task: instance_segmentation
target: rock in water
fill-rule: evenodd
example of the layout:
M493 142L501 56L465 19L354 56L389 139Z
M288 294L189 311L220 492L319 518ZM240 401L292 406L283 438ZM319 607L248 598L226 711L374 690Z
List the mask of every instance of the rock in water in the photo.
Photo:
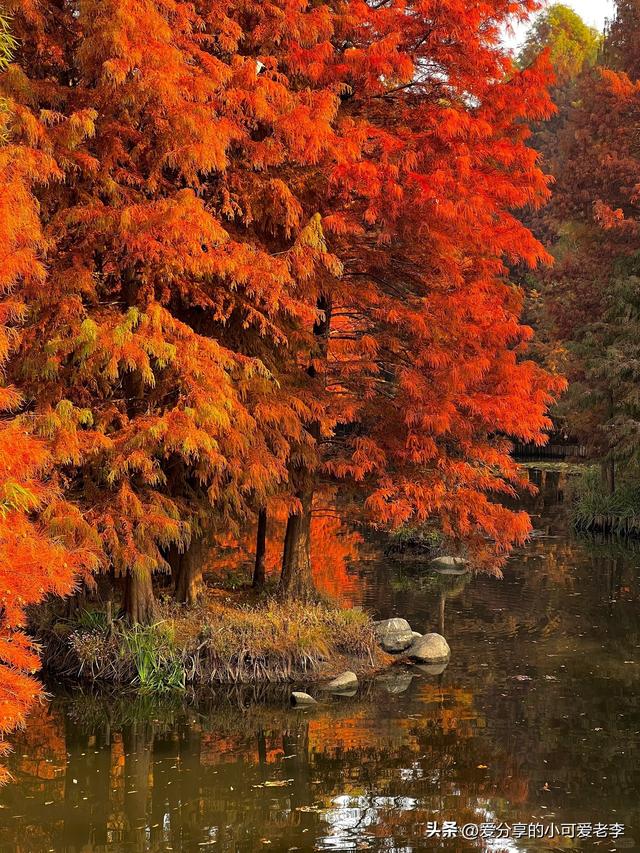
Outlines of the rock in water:
M419 639L415 640L407 651L407 654L411 659L423 664L438 664L448 662L451 652L448 644L444 637L436 633L425 634L425 635Z
M409 624L405 619L399 618L392 618L376 623L375 629L376 637L383 650L390 653L398 653L407 649L413 641L413 633Z
M349 671L345 671L332 680L326 685L326 689L334 692L347 691L351 691L358 687L358 679L356 673Z
M436 571L442 574L461 575L468 572L468 562L465 558L454 556L443 556L434 558L430 561L432 568Z
M315 705L317 704L316 700L313 697L306 693L297 691L291 693L290 701L292 705L300 707Z

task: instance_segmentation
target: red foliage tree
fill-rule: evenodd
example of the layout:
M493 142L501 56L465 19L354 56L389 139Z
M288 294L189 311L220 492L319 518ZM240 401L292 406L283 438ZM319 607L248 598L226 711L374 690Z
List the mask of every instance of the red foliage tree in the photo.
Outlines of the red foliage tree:
M640 3L636 0L616 0L614 16L607 29L604 54L603 58L606 65L616 70L623 71L634 80L640 79Z
M357 150L332 167L321 213L328 246L344 264L342 276L316 277L312 295L321 316L314 326L315 343L306 382L321 413L311 426L317 456L296 471L300 509L292 516L285 540L283 591L301 594L310 583L309 528L316 476L324 474L350 480L363 497L372 521L389 525L438 516L447 534L464 541L486 565L526 536L530 524L525 514L508 511L492 498L519 483L507 436L540 443L547 425L546 408L563 383L522 357L531 331L520 324L521 292L509 282L506 261L534 265L548 255L514 215L515 208L542 203L549 194L534 151L527 147L526 119L540 119L550 112L544 66L538 65L517 73L500 40L501 26L515 10L512 4L494 3L470 9L454 3L351 4L346 15L334 18L334 54L322 78L342 87L343 100L336 131ZM517 7L524 16L533 4Z

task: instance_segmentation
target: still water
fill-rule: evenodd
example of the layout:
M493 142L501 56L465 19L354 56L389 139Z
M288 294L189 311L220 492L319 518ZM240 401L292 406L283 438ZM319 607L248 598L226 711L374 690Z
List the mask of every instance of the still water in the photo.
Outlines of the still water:
M9 761L15 781L0 792L0 853L93 853L99 851L304 851L545 850L640 850L640 548L573 538L566 522L566 480L556 472L531 472L542 489L532 508L536 532L531 542L512 557L503 579L428 577L421 565L392 565L372 550L349 568L344 597L381 616L404 615L417 631L444 630L452 649L451 663L441 675L396 667L352 696L332 699L305 713L287 708L287 692L224 691L199 704L122 698L109 701L87 695L58 696L32 714L27 729L14 738L15 750ZM430 836L430 822L466 824L625 824L624 837L444 839Z

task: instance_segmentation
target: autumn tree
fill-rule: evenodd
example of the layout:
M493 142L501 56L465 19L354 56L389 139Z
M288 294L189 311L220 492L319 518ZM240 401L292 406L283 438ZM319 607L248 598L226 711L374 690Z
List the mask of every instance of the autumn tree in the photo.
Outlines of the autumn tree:
M614 491L616 462L626 463L638 456L636 342L638 329L637 297L639 237L638 210L635 190L640 176L635 127L640 117L640 87L625 74L599 68L582 81L580 95L565 135L561 139L563 156L556 197L552 209L557 221L558 239L554 250L559 260L545 293L559 339L564 341L570 355L571 392L569 398L573 423L603 463L604 482L608 490Z
M15 116L13 132L26 157L48 155L61 180L37 187L49 272L46 291L28 287L32 318L10 370L30 398L30 426L49 442L60 482L100 540L102 563L124 582L124 611L134 622L154 619L153 574L172 570L178 599L197 598L205 545L212 533L238 525L276 499L289 503L281 585L285 595L311 595L310 524L317 484L325 478L345 484L375 523L392 525L413 518L439 518L449 533L487 553L487 535L500 553L526 533L528 521L501 508L491 497L517 479L506 436L542 441L546 406L557 383L523 357L528 330L519 324L521 295L508 280L505 258L536 263L544 254L512 210L544 199L547 185L526 139L525 121L548 112L544 72L537 64L519 73L501 44L502 27L512 14L524 18L537 6L530 0L463 8L453 0L438 4L253 2L192 4L175 0L90 0L81 4L9 0L20 48L1 85Z
M73 589L76 573L91 566L90 554L66 540L58 522L76 516L78 530L87 533L73 507L62 502L54 480L49 477L52 460L45 443L30 433L25 412L27 402L15 387L5 381L4 369L19 343L23 324L29 317L29 292L46 287L46 271L41 259L47 245L40 227L37 204L31 190L41 182L57 180L59 172L52 158L42 152L30 152L14 142L11 113L8 104L2 103L0 107L0 178L2 189L0 196L0 369L3 373L0 389L0 756L4 751L3 737L23 721L30 705L41 692L41 684L31 675L40 667L36 650L24 630L27 607L40 602L50 593L65 595ZM15 47L5 19L0 16L0 66L6 66ZM0 766L0 783L5 778Z
M574 10L561 4L553 4L536 18L518 55L518 65L524 69L546 52L554 77L549 92L554 105L553 114L531 124L532 135L528 143L542 155L542 167L553 176L559 175L563 168L564 149L559 140L570 134L567 126L570 121L574 104L578 98L582 76L588 74L598 61L602 50L602 34L587 26ZM548 308L546 289L549 281L553 279L553 272L547 268L528 270L520 266L513 271L526 293L524 317L526 322L535 329L535 337L531 349L532 357L553 372L563 372L566 368L567 350L559 336ZM529 208L520 212L520 218L551 252L558 238L558 222L553 212L554 205L548 203L538 209ZM572 404L564 394L552 411L554 430L574 429L570 415Z
M518 57L519 65L524 68L531 65L546 49L554 72L553 90L562 89L575 80L585 67L591 67L596 63L601 46L602 36L597 30L588 26L574 10L563 4L557 3L550 6L538 16L528 32Z
M322 317L314 324L315 346L308 376L316 400L325 394L325 420L315 424L320 446L315 478L304 468L300 493L301 511L292 516L286 538L282 586L298 594L309 585L309 526L316 478L328 476L345 480L365 504L371 521L388 525L437 517L450 535L467 543L487 563L528 531L527 517L507 512L490 498L518 480L505 435L541 441L552 389L561 386L520 355L529 332L518 323L521 293L507 282L506 257L535 264L545 252L513 215L513 209L545 199L547 183L537 166L535 153L526 146L525 118L540 118L549 111L543 70L536 66L518 74L500 43L500 28L510 10L501 4L463 14L457 4L442 3L435 10L416 3L407 8L362 6L336 29L350 47L336 50L335 76L346 89L338 125L344 136L362 140L360 156L333 171L323 224L329 247L344 263L343 275L321 281L314 297ZM487 534L495 546L486 549Z
M174 567L178 597L191 601L197 594L200 545L214 526L230 525L263 506L267 496L288 478L289 435L304 448L304 403L277 388L274 350L293 346L287 331L296 321L312 322L316 312L298 294L323 258L301 205L281 175L299 175L322 155L339 101L336 94L293 89L270 56L258 56L261 43L281 40L274 27L313 41L322 37L326 12L288 8L287 17L265 15L264 4L240 4L227 15L215 3L200 9L186 3L92 2L59 10L57 3L10 3L21 45L17 63L5 74L4 89L16 105L16 131L26 149L50 151L65 181L38 192L49 246L50 286L33 304L36 318L14 367L20 381L38 390L33 423L53 443L57 465L66 472L68 492L82 503L86 518L100 532L106 564L125 581L124 610L133 621L150 622L154 615L152 574Z
M567 122L573 103L577 96L577 88L580 77L597 63L602 47L602 34L587 25L573 9L561 4L553 4L536 18L518 55L518 63L521 68L526 68L545 54L550 64L553 75L550 93L555 109L553 114L532 124L531 146L541 153L545 170L554 175L560 166L558 162L558 138ZM525 215L525 221L532 226L536 235L544 239L546 235L544 210L541 214L534 211Z
M626 73L634 80L640 79L640 3L636 0L616 0L614 16L607 28L604 48L603 61L606 66Z

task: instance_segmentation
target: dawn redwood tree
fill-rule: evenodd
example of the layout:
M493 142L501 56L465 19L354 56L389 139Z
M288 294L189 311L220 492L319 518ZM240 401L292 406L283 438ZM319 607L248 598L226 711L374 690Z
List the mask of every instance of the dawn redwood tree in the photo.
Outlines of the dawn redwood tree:
M37 189L50 269L47 290L30 292L33 317L11 370L32 398L31 423L49 442L61 480L101 539L103 562L125 579L125 611L135 622L154 619L153 573L173 568L178 596L190 600L198 595L203 540L279 499L290 502L281 580L285 594L311 594L310 523L317 483L325 477L348 482L378 524L439 516L448 531L476 546L492 536L499 551L526 532L527 520L499 508L489 497L517 478L504 435L540 440L553 381L522 357L527 330L519 324L520 293L509 283L504 258L535 263L543 253L511 210L543 199L547 185L526 142L525 122L549 109L540 68L518 72L501 45L501 28L510 15L525 17L537 4L500 0L471 7L456 0L368 3L145 0L88 0L80 4L8 0L21 48L1 82L15 116L13 134L26 153L49 155L64 180Z
M336 18L335 60L325 73L342 87L343 103L338 118L338 133L360 144L360 154L330 172L322 222L329 249L344 263L341 276L318 278L313 296L322 314L314 324L314 344L306 378L315 400L323 400L323 414L311 425L318 455L314 465L302 460L296 471L300 509L291 516L286 534L281 587L286 594L304 595L311 585L308 535L317 480L326 476L346 480L374 523L389 525L438 517L448 535L465 542L487 566L529 531L528 517L506 510L491 498L520 482L507 437L542 442L548 403L563 384L523 357L530 331L519 323L522 293L509 282L506 261L536 264L547 253L514 216L516 208L539 205L549 194L534 151L527 147L526 121L550 114L546 72L538 63L519 73L501 45L501 27L515 10L524 16L534 5L493 3L471 8L455 3L414 3L350 4L344 16Z
M34 295L34 318L14 366L15 375L33 392L35 426L50 440L69 493L82 503L85 518L100 532L105 562L125 581L124 610L134 622L154 619L153 573L174 568L177 597L190 601L198 594L203 543L214 529L230 525L263 507L269 495L287 483L290 439L301 449L309 440L302 423L310 418L301 399L279 388L273 372L282 349L297 352L288 332L295 324L312 324L317 310L300 296L317 266L330 267L333 261L316 238L317 224L297 198L332 138L331 125L339 104L339 96L323 87L317 91L293 88L270 56L258 54L261 41L278 43L283 29L302 42L322 40L328 12L288 3L261 24L266 4L192 3L114 0L64 5L10 0L20 49L2 84L16 114L15 134L27 151L48 151L65 180L38 191L50 269L47 291Z
M16 388L4 381L4 372L8 359L19 343L22 324L28 316L27 291L46 288L46 271L41 259L46 247L32 188L41 182L57 180L59 172L53 159L43 152L30 152L13 143L10 112L7 104L0 104L0 274L0 368L3 380L0 384L0 756L5 751L4 736L22 722L30 705L41 692L41 684L31 675L40 667L36 649L24 631L27 607L40 602L50 593L65 595L73 589L77 574L92 565L90 552L64 540L65 519L76 517L78 530L87 533L74 508L62 502L55 480L51 476L51 458L45 443L29 433L23 411L26 403ZM0 66L4 65L15 45L8 33L5 20L0 16ZM7 777L0 765L0 783Z

